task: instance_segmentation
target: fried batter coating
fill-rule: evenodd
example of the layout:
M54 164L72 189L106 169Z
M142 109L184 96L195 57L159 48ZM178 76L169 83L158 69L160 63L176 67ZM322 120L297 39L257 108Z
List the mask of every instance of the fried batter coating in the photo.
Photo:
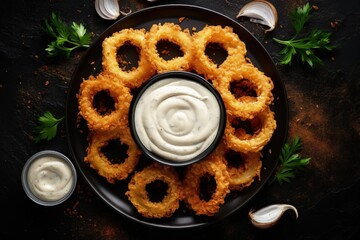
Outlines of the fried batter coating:
M130 88L135 88L139 87L154 74L155 70L150 63L145 55L145 41L146 31L143 29L124 29L114 33L110 36L104 39L102 46L103 47L102 54L102 66L104 71L108 71L114 74L118 77L118 81L124 82L124 85ZM117 50L126 43L129 43L137 47L139 51L139 60L137 68L133 70L129 71L125 71L120 68L117 59Z
M253 118L247 120L254 128L251 133L247 133L246 129L240 126L239 128L232 126L231 122L236 116L227 115L228 117L224 133L225 140L227 147L236 151L245 153L252 152L258 152L262 150L265 145L269 142L276 128L276 123L274 115L274 112L271 111L270 107L267 107L266 109L259 113Z
M204 75L208 79L213 79L219 76L221 76L239 67L246 62L245 57L247 50L244 42L240 40L239 36L235 33L234 33L232 28L228 26L223 27L219 25L214 26L210 25L205 27L201 30L193 34L193 49L195 57L193 66L196 72ZM211 43L216 43L226 50L228 54L227 58L218 66L206 54L206 47Z
M261 71L257 68L251 64L246 63L229 74L226 74L222 76L217 78L213 82L214 85L219 92L222 97L228 112L231 114L235 114L243 118L252 118L256 114L260 112L266 108L273 100L272 89L273 91L273 85L272 80L268 77ZM249 82L253 87L253 92L255 92L255 96L245 95L238 98L232 93L230 88L230 84L237 80L245 80Z
M78 97L79 112L82 117L86 120L88 127L91 131L112 131L119 128L127 128L128 124L128 111L132 97L128 89L121 84L115 81L114 75L104 72L102 72L95 77L91 76L83 81L80 86ZM106 114L101 114L94 106L94 97L101 91L106 91L114 101L115 110Z
M230 190L235 190L240 191L247 187L249 187L254 181L257 177L260 181L260 175L262 164L261 156L262 156L260 152L254 152L244 153L233 151L230 149L226 149L225 156L227 164L227 171L229 172L230 180L230 184L229 186ZM231 161L240 161L240 164L235 164Z
M91 168L95 169L99 175L105 178L108 182L113 184L117 180L123 180L127 178L129 174L133 172L138 163L141 152L135 143L132 138L129 130L124 130L120 132L116 131L103 133L91 132L88 138L89 144L87 148L87 154L84 159L85 162L89 163ZM111 141L117 139L123 144L126 144L128 147L127 154L127 158L121 163L112 163L101 150Z
M188 29L182 30L180 26L176 24L167 22L163 24L154 24L150 29L147 34L146 39L146 54L151 63L158 73L164 72L172 70L180 70L187 71L191 70L191 63L193 59L192 42L192 38ZM175 57L169 60L166 60L159 55L157 48L157 43L161 40L166 40L171 42L179 46L184 55Z
M188 167L185 174L183 181L184 191L184 200L192 210L194 210L196 215L203 215L212 216L216 214L220 208L221 205L224 204L226 195L230 192L229 187L229 182L230 178L226 168L226 165L224 161L223 156L215 153L203 160ZM215 180L216 184L216 188L212 195L210 200L206 201L200 197L200 190L201 177L206 176L212 176Z
M179 208L179 203L182 198L182 184L175 169L169 166L162 165L154 163L139 172L135 173L128 185L128 190L125 194L141 215L148 218L161 218L168 217L172 216L175 211ZM146 186L157 180L162 181L168 185L167 192L162 201L158 202L154 202L150 201Z

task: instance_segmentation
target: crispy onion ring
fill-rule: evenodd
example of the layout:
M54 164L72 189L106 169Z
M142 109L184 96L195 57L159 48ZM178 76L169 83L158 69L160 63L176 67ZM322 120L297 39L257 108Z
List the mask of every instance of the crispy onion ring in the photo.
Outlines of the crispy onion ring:
M223 156L214 153L205 159L192 165L187 168L185 174L183 181L184 191L184 200L192 210L194 210L196 215L203 215L212 216L217 213L220 207L225 201L226 195L230 192L229 187L229 175L227 171ZM200 197L200 190L201 176L211 176L215 178L216 184L216 188L212 195L210 200L206 201Z
M249 186L253 183L257 176L260 181L260 173L262 165L261 156L261 152L254 152L244 153L233 151L229 148L225 153L225 158L227 162L227 169L229 173L230 178L229 182L231 182L229 186L230 190L235 190L240 191ZM241 161L239 165L233 165L231 162L235 160L236 162Z
M263 110L273 101L273 97L272 93L273 85L272 80L268 77L261 71L257 68L251 64L243 64L242 66L230 74L224 76L213 81L214 86L216 87L223 99L227 109L230 113L239 115L243 118L251 118L257 113ZM231 91L231 83L236 81L240 81L242 80L247 81L251 88L250 90L254 92L256 96L252 96L245 94L237 98Z
M102 64L104 71L108 71L114 74L118 77L119 81L123 82L125 86L132 88L136 88L138 87L151 76L153 75L155 71L145 55L145 39L146 33L144 29L123 29L104 39L102 46L103 47L102 54L103 57ZM137 47L139 51L139 60L137 68L133 70L129 71L125 71L120 68L117 59L117 50L126 43L129 43Z
M89 129L93 131L111 131L120 128L126 128L128 125L128 111L132 97L128 89L121 84L114 81L114 76L108 73L103 72L96 76L97 77L91 76L82 82L80 86L78 97L79 113L86 121ZM97 111L93 104L95 95L103 91L107 92L114 101L115 110L107 114L102 114Z
M91 168L95 169L99 175L105 177L109 183L115 183L116 180L122 180L126 179L131 172L133 172L138 163L141 152L137 147L132 138L129 130L124 130L120 132L116 131L103 133L93 132L90 133L88 138L89 144L87 148L87 154L83 161L89 163ZM102 148L106 146L112 140L116 140L118 138L121 144L125 144L128 146L127 155L128 157L121 163L112 163L105 155L102 151Z
M134 175L128 185L128 190L125 194L141 215L148 218L157 218L170 217L179 207L179 203L182 198L182 184L175 169L171 167L154 163L153 163L142 170L134 174ZM146 186L157 180L162 181L168 185L167 192L161 202L154 202L150 201Z
M265 110L257 114L254 118L245 120L250 124L250 128L252 128L252 133L247 133L245 128L241 126L238 128L232 126L232 121L238 120L243 121L241 119L237 119L237 116L229 115L228 116L226 127L224 132L225 142L226 140L227 147L239 152L244 152L244 153L261 151L265 145L269 142L276 128L276 123L274 115L274 111L273 113L268 106Z
M172 70L182 70L186 71L191 69L191 63L193 59L192 43L192 39L189 30L187 29L182 30L180 26L176 24L167 22L163 24L154 24L150 29L147 34L146 39L146 54L148 58L159 73ZM161 40L166 40L175 44L179 46L183 53L182 56L175 57L169 60L166 60L161 57L157 49L157 43Z
M199 73L204 75L207 79L213 79L218 76L220 76L239 67L246 62L245 56L247 51L246 52L246 47L244 42L242 42L236 33L234 33L232 28L228 26L222 27L219 25L214 26L206 26L201 30L193 34L193 41L195 58L193 62L194 67L195 71ZM209 43L218 43L223 48L227 51L228 55L226 59L219 66L215 63L205 54L206 48Z

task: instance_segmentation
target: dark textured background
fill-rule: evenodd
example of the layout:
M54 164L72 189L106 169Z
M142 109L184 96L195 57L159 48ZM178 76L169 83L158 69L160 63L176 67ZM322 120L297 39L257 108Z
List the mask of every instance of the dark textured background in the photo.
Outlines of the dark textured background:
M66 22L76 21L84 23L88 30L98 36L114 22L99 19L94 8L94 0L81 1L65 0L12 0L3 5L0 17L0 164L2 223L0 227L0 239L21 237L45 239L170 239L199 238L218 239L355 239L360 233L359 187L360 169L359 165L360 127L360 4L356 1L316 0L309 3L320 8L312 14L308 27L317 27L332 32L332 43L339 47L330 54L323 55L324 65L313 70L296 63L289 67L277 66L285 85L289 99L290 116L289 139L297 135L303 140L303 150L301 154L312 158L311 164L290 184L269 184L245 207L215 225L193 229L173 231L147 227L134 222L116 213L95 195L80 175L76 191L68 201L56 207L48 208L36 205L27 198L21 186L20 177L22 168L27 158L38 151L51 148L69 156L64 123L60 125L58 137L49 142L34 143L33 134L37 116L47 109L59 116L64 115L67 90L71 76L84 51L79 51L70 59L49 60L44 50L47 40L40 28L41 21L49 16L51 11L57 11ZM289 39L293 34L288 15L295 7L303 5L305 1L273 0L279 14L279 22L275 31L265 34L261 26L242 19L238 20L263 44L275 61L281 48L272 38ZM280 223L273 228L266 230L254 229L246 217L252 207L257 208L274 203L288 203L298 207L300 217L296 220L291 212L287 212ZM122 9L135 11L153 5L171 3L188 3L218 11L234 19L239 10L247 1L242 0L192 1L170 1L160 0L156 3L149 3L144 0L120 1Z

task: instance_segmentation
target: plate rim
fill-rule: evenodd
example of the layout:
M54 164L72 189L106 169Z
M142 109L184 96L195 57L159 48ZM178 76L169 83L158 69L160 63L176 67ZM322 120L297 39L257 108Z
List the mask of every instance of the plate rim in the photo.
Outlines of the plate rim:
M278 80L277 83L281 87L281 91L284 96L285 102L285 108L284 123L285 133L282 137L282 145L284 144L288 136L289 122L289 105L287 99L287 94L284 82L282 81L278 70L270 54L263 45L251 32L238 22L231 18L219 12L205 7L189 4L162 4L164 5L153 6L141 9L135 12L125 16L115 22L108 27L94 40L89 48L85 51L73 72L70 81L66 101L66 111L65 109L66 117L66 132L69 133L69 123L67 115L71 97L70 94L70 90L74 84L74 77L88 56L92 45L96 45L105 38L105 33L108 33L112 29L121 24L129 19L133 18L146 12L156 11L160 9L177 8L189 9L192 11L199 11L208 12L222 18L224 18L228 21L232 22L232 24L237 25L244 31L247 32L261 49L269 58L271 65L270 67L274 72ZM159 223L155 223L147 221L152 219L147 219L143 220L138 218L118 209L114 205L103 196L86 175L79 164L74 149L72 145L72 141L69 134L67 134L67 139L70 152L73 159L78 170L92 189L104 202L118 213L135 222L149 226L166 229L178 229L195 228L216 223L230 216L242 208L261 191L275 171L276 167L273 168L270 172L266 179L262 179L261 183L257 189L253 191L253 194L238 207L233 209L223 216L210 221L178 226L166 225ZM277 167L279 161L277 157L275 165Z

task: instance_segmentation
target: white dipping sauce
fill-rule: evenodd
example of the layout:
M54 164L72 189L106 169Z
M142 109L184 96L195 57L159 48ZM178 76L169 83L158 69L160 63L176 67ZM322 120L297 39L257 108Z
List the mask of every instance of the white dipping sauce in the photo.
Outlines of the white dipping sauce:
M135 108L134 117L135 125L135 129L143 145L150 151L166 159L176 161L185 161L193 158L201 153L208 148L214 140L219 129L220 119L220 106L214 94L204 86L196 82L184 79L176 78L168 78L156 82L144 91L140 97Z
M32 163L28 170L27 177L29 187L32 193L37 197L42 200L47 201L55 201L60 199L64 197L71 189L74 181L71 169L67 162L63 160L56 157L50 156L45 156L37 159Z

